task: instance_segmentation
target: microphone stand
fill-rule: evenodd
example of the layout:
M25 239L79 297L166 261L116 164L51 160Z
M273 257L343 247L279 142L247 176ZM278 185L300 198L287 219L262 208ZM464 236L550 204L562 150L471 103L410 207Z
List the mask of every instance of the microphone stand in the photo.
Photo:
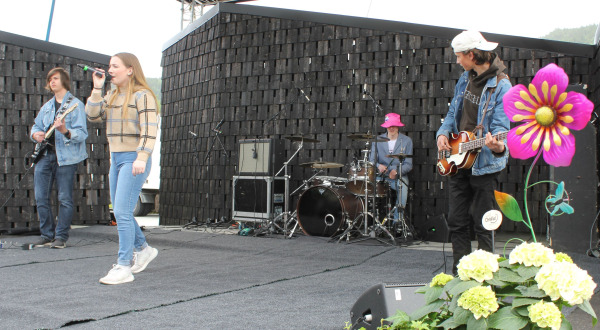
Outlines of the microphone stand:
M377 182L371 182L373 190L373 195L371 196L372 204L372 211L374 224L370 234L371 238L373 238L383 243L394 245L396 245L395 239L393 235L383 226L379 220L379 216L378 211L376 205L376 200ZM372 146L374 146L374 171L378 171L377 162L378 164L378 159L377 134L374 133L377 131L378 115L379 111L383 112L384 110L374 98L365 86L363 89L363 94L367 96L371 101L373 105L373 124L372 122L373 139ZM377 228L381 229L384 232L390 237L391 243L378 238L376 231ZM367 222L367 219L364 219L365 223ZM368 206L368 201L366 203Z
M211 156L213 150L216 142L219 142L220 149L225 157L225 163L228 163L229 159L229 156L220 137L223 131L219 130L224 121L224 116L223 119L219 122L215 128L211 129L211 134L213 134L211 144L204 158L203 162L207 167L207 177L211 179L211 168L210 164ZM206 194L206 201L208 206L212 205L212 195L209 190ZM209 217L206 222L208 224L213 220ZM215 222L219 219L218 214L216 214L215 218Z
M195 144L195 152L193 158L193 162L197 168L193 173L193 179L195 183L197 181L196 174L198 172L201 178L202 167L200 166L199 159L199 148L198 141L200 138L198 135L190 131L189 133L194 136ZM183 228L186 228L191 225L198 226L199 224L197 217L198 198L196 193L194 196L194 204L192 217L191 221L184 225Z

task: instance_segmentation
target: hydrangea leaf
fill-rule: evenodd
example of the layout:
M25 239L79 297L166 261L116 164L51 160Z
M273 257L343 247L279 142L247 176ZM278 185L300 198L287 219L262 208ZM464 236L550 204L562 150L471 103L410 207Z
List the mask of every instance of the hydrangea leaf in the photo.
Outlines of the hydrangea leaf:
M471 281L464 281L458 284L452 288L449 292L451 295L455 296L473 287L479 286L482 284L478 282L473 280L469 280Z
M531 267L523 266L522 266L518 268L517 267L516 271L519 275L525 279L530 279L534 277L538 272L540 268L541 267L529 266Z
M520 208L516 200L511 195L501 192L495 190L494 192L496 201L504 215L511 220L517 222L522 222L523 220L522 213Z
M439 312L440 308L445 302L445 301L440 299L421 307L417 310L409 315L411 320L416 320L430 313L435 312Z
M528 319L517 314L513 312L510 306L505 307L501 308L496 312L488 317L488 327L495 329L507 330L520 329L524 327L528 324Z
M480 319L475 319L475 317L471 316L467 322L467 329L472 330L484 330L488 329L487 319L483 317L478 318Z
M542 290L537 288L537 286L533 286L529 287L525 286L518 286L516 289L521 292L521 294L525 297L538 298L542 298L547 296L547 294Z
M500 268L497 274L498 274L498 279L502 281L516 283L523 283L527 281L527 278L525 278L521 276L517 273L513 271L506 268Z
M593 326L595 326L597 324L598 320L594 310L591 305L589 301L590 300L586 300L581 304L577 305L579 308L593 317Z
M537 303L541 300L539 299L531 298L517 297L513 300L512 304L512 308L520 307L522 306L526 306Z
M435 286L427 289L425 295L425 300L427 304L428 304L440 298L440 295L444 292L443 287Z

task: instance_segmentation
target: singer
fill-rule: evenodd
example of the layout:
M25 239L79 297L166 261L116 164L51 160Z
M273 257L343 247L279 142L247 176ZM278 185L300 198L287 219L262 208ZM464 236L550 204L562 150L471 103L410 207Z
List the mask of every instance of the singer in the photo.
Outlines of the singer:
M413 155L413 143L411 138L399 132L399 128L405 125L400 121L400 115L395 113L387 113L385 117L384 123L380 126L386 128L387 132L379 136L380 137L389 139L389 141L382 142L378 142L372 146L370 160L376 166L378 174L378 179L387 181L392 191L391 200L395 201L396 205L400 202L403 209L406 207L408 192L408 174L412 169L413 165L411 157L404 159L402 166L402 173L398 173L399 163L398 159L386 157L387 155L398 154ZM400 175L400 184L402 191L402 199L399 201L400 196L397 183L398 175ZM394 213L394 223L395 225L399 217L398 209ZM377 160L375 160L375 148L377 148Z
M40 224L41 236L34 246L49 246L53 248L64 248L68 239L74 207L73 196L73 185L78 164L88 157L85 144L88 135L83 103L70 93L70 76L64 68L58 67L50 70L46 78L47 84L45 88L55 96L42 106L34 122L30 136L33 141L41 144L45 139L48 143L43 153L45 153L35 166L34 183L35 198ZM59 206L56 225L50 202L51 189L55 181ZM74 111L67 114L61 120L57 117L74 105L78 105ZM46 138L47 132L54 126L52 133Z
M151 156L157 135L157 102L156 97L148 85L138 59L135 55L128 53L120 53L111 57L108 72L111 77L111 81L116 87L102 97L101 91L107 76L93 75L94 86L91 96L87 99L86 110L89 121L94 122L106 121L107 133L111 155L111 163L109 175L110 196L117 225L119 244L117 263L99 282L105 284L119 284L134 281L134 274L142 272L158 254L158 250L149 246L133 215L134 209L143 185L151 169Z

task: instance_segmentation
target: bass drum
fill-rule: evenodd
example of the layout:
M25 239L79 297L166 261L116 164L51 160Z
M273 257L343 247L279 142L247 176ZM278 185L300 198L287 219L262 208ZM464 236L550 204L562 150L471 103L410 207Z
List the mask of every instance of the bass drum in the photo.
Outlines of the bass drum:
M344 187L328 186L324 186L320 185L309 188L301 195L297 204L297 216L298 222L304 233L310 236L325 236L330 237L343 230L346 222L346 217L352 220L359 214L363 212L363 203L361 198L354 195Z

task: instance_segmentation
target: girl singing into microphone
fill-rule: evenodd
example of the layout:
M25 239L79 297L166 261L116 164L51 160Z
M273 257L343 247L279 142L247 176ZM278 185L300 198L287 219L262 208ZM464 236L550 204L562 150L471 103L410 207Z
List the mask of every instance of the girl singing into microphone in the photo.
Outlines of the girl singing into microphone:
M157 135L157 100L147 83L138 58L131 53L119 53L111 57L108 73L111 77L111 82L116 88L109 91L102 98L102 87L105 83L106 75L93 75L94 88L86 103L86 111L89 122L99 122L106 121L107 136L111 154L111 163L109 175L110 196L117 225L119 240L118 260L106 276L99 280L104 284L119 284L134 281L134 274L143 271L158 254L158 250L149 246L133 215L134 209L143 185L151 169L151 156Z

